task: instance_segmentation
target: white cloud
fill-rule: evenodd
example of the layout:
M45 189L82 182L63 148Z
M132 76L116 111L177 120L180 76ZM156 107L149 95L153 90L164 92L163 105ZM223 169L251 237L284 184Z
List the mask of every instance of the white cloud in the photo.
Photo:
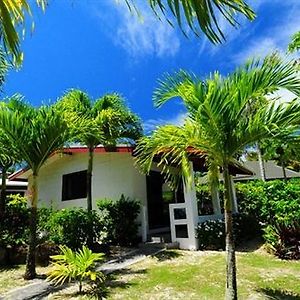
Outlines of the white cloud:
M159 126L166 125L166 124L179 125L183 125L185 118L186 120L187 114L183 112L180 112L180 113L170 118L166 119L161 118L157 119L149 119L145 121L143 125L146 133L150 132L154 130Z
M288 44L291 40L291 36L298 30L300 30L300 0L295 1L291 0L289 1L290 8L288 14L287 14L281 18L281 22L276 26L269 29L263 37L259 38L255 37L250 43L245 46L239 54L233 57L233 61L237 63L242 63L249 58L255 56L264 56L273 51L277 51L283 54L286 52ZM270 0L264 0L261 4L270 2Z
M160 21L151 10L148 5L141 1L136 1L140 17L138 17L135 11L130 12L124 1L118 2L111 0L105 4L101 3L96 3L93 12L94 15L104 23L109 36L115 44L122 47L127 53L133 57L141 57L147 55L153 55L159 57L174 56L180 50L180 40L176 30L165 21L164 18ZM105 9L103 9L103 5L105 5Z
M270 51L281 51L276 42L277 41L273 39L268 37L252 41L246 48L246 49L236 55L234 55L233 60L237 63L243 63L248 59L252 57L263 57L270 53Z

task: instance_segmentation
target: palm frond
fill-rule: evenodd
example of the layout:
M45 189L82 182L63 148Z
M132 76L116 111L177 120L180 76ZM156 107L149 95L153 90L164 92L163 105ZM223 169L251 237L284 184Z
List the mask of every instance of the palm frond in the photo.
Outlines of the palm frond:
M179 27L186 36L186 26L198 37L202 31L212 43L217 44L223 42L225 38L223 31L219 24L220 22L220 17L223 18L233 26L236 27L239 25L237 15L241 15L245 17L249 20L254 20L255 14L249 5L243 0L206 0L202 1L196 0L149 0L150 7L158 18L164 17L173 27L175 19ZM129 7L134 6L135 0L125 0ZM171 15L174 19L170 18Z

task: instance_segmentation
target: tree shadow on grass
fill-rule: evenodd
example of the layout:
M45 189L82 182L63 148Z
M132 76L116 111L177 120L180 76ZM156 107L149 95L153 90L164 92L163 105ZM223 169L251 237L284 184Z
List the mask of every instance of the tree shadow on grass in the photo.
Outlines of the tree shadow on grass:
M257 250L263 246L264 242L262 238L260 237L258 237L253 239L241 242L236 248L236 251L243 252L253 252L256 250Z
M163 251L158 253L152 256L156 258L157 258L158 261L161 262L174 259L179 257L183 255L178 252L173 250L165 250L167 251Z
M265 288L267 289L259 289L258 292L264 295L267 299L282 300L299 300L300 298L300 294L296 294L288 291L275 289L271 289Z

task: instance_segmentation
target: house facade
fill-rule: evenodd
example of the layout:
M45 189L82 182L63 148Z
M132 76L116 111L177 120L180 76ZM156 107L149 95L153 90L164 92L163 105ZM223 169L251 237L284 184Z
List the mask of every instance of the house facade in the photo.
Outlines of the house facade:
M140 214L138 218L139 228L139 234L143 241L147 241L154 234L166 232L171 233L171 242L178 242L181 248L188 249L197 249L197 240L195 236L195 229L201 217L198 213L197 201L194 182L190 187L183 186L166 201L164 195L172 193L165 182L159 168L154 163L148 176L140 173L134 162L133 148L128 146L118 146L113 149L107 149L101 145L95 149L92 182L93 209L97 209L96 200L107 198L118 200L122 194L127 197L137 199L141 205ZM61 209L71 207L87 207L86 194L86 176L88 160L88 149L84 147L71 147L52 155L41 169L39 175L39 206L51 206L55 209ZM30 184L31 170L24 169L12 174L9 179L28 179ZM191 166L195 169L199 162L191 161ZM205 219L214 218L218 216L205 216Z

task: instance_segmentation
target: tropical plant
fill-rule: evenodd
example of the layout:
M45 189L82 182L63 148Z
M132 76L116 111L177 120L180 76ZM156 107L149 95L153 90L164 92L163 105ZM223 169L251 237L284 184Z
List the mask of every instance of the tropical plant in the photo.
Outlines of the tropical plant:
M104 242L107 234L107 230L108 224L106 224L105 219L96 211L89 212L85 209L79 208L68 208L52 212L45 224L44 228L48 235L48 239L58 245L64 245L76 250L85 245L92 249L95 245Z
M96 263L102 261L104 254L100 253L94 253L84 245L81 249L77 251L73 251L69 248L65 246L60 246L61 253L60 255L50 256L53 261L51 266L52 268L46 279L57 285L62 285L66 282L70 282L74 281L79 283L79 292L82 292L82 286L83 282L88 281L94 282L98 281L103 282L105 278L104 274L100 271L96 271Z
M292 40L288 46L288 51L291 53L295 52L300 50L300 31L296 32L292 37Z
M23 29L23 33L24 35L25 23L25 16L31 16L31 10L29 2L26 0L2 0L0 3L0 39L8 53L12 55L16 63L20 64L22 60L22 54L20 50L20 34L19 29ZM47 0L36 0L37 5L44 9L47 2Z
M225 77L216 72L204 81L200 80L195 76L182 71L173 76L167 76L165 80L160 81L159 87L154 91L154 100L157 106L160 106L171 98L179 97L183 100L188 112L188 118L183 126L176 126L168 125L158 128L151 137L142 138L137 149L137 161L145 172L149 172L153 159L159 160L163 172L170 176L174 176L166 163L179 166L181 171L177 175L182 175L186 184L190 186L192 178L191 167L189 161L189 152L201 156L206 155L211 159L223 170L224 182L224 206L226 233L227 270L226 299L237 299L235 248L234 244L232 214L233 188L228 167L230 163L235 162L235 157L247 146L267 137L277 135L279 129L286 128L294 129L300 122L300 104L298 98L288 103L277 103L271 100L257 109L250 109L255 97L272 93L280 88L288 90L299 97L300 91L300 80L297 76L296 68L293 62L284 61L277 55L271 55L262 60L252 60L242 67L238 68L231 74Z
M188 27L197 37L202 32L206 35L211 42L215 44L225 41L225 37L219 24L219 16L225 19L232 26L236 27L240 24L237 19L237 15L240 14L250 20L254 20L256 14L244 0L207 0L199 2L199 0L150 0L149 4L155 15L159 18L166 18L169 23L174 27L174 21L169 17L173 16L178 25L185 35ZM125 0L129 7L130 8L137 8L134 6L135 0Z
M300 142L299 135L295 132L288 132L287 133L285 129L284 132L276 138L264 140L261 145L263 150L264 155L263 155L266 160L270 160L271 159L276 161L282 167L283 177L287 181L286 169L289 165L290 162L295 161L299 161L300 159L299 153L300 147Z
M24 103L16 109L10 109L9 105L0 111L0 127L5 133L11 143L15 145L16 152L27 164L32 171L32 173L29 184L30 220L30 232L25 275L25 279L31 279L36 276L35 263L35 259L37 219L38 181L38 177L40 169L50 155L55 151L61 148L70 139L72 132L68 124L54 108L49 106L43 106L38 109Z
M121 195L120 200L102 199L97 201L97 206L100 212L100 215L104 216L104 220L107 227L107 239L116 245L127 246L131 246L137 244L138 238L138 225L136 221L140 211L140 204L137 200Z
M62 97L62 98L57 104L58 109L62 111L67 121L78 119L79 123L83 117L88 123L89 129L78 133L76 140L88 147L89 153L87 173L87 207L88 211L92 211L92 178L94 151L98 144L102 144L107 147L114 147L118 141L130 142L131 143L142 135L142 128L139 118L127 108L123 99L119 94L108 94L94 101L85 93L79 90L72 90ZM78 122L70 121L74 126L78 128Z

